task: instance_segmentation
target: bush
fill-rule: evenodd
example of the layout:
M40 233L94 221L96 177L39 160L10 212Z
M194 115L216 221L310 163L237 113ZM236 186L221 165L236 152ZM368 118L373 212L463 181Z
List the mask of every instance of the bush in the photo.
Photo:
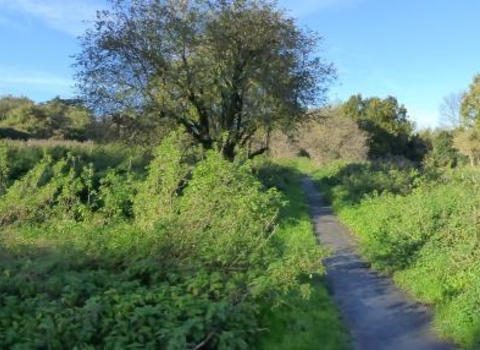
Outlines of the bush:
M338 116L322 116L321 119L311 121L302 126L295 134L296 138L289 137L279 132L273 134L271 142L271 153L274 158L287 159L295 159L299 156L305 156L309 158L315 163L320 166L336 161L348 161L352 162L366 160L368 151L367 141L367 134L359 128L353 120Z
M173 135L159 146L145 176L136 176L132 168L107 169L105 164L81 161L83 151L56 160L49 154L8 187L0 205L2 232L0 238L1 268L0 285L0 348L93 348L106 349L129 348L166 349L203 348L228 349L249 349L256 343L259 329L264 328L262 312L277 304L288 293L301 290L308 295L308 285L301 277L319 271L319 247L290 241L276 233L279 212L285 201L276 188L266 189L254 174L249 164L244 162L230 163L214 152L202 153L194 149L184 153L183 141Z
M318 179L324 193L324 198L333 205L337 209L359 204L366 197L383 193L400 194L408 194L416 185L422 181L423 176L415 166L409 161L403 158L387 161L373 161L358 163L337 162L316 171L314 176Z

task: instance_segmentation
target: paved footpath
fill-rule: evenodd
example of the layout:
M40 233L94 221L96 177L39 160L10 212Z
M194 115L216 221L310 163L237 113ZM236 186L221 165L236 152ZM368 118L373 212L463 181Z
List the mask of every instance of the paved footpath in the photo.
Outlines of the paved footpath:
M310 179L305 177L303 184L309 200L316 233L322 245L332 251L332 255L324 261L327 271L327 282L352 337L353 346L355 350L446 350L455 349L452 345L440 340L433 330L431 323L431 315L427 307L417 303L396 287L390 278L381 275L370 268L358 255L355 248L355 239L344 226L340 224L330 208L322 205L321 196Z

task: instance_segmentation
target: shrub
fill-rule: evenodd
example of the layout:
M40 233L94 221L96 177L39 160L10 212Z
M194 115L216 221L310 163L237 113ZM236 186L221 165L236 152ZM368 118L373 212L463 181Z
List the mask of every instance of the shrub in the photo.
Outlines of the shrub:
M0 285L0 348L87 348L110 349L125 348L178 349L193 348L248 349L255 343L264 319L260 313L278 303L290 291L308 292L308 284L303 281L304 276L318 271L321 252L317 247L287 240L276 234L279 212L285 200L275 188L266 189L254 174L249 163L227 161L217 153L184 152L183 139L173 135L159 146L146 176L135 176L131 166L109 170L104 164L85 163L82 152L55 160L49 153L9 187L0 205L2 232L0 238L1 268Z
M293 138L277 132L273 134L271 142L271 153L274 158L294 159L300 156L306 156L318 165L322 166L331 162L340 160L352 162L366 160L368 151L367 141L367 134L359 128L353 120L338 116L327 116L320 119L308 122L299 129Z

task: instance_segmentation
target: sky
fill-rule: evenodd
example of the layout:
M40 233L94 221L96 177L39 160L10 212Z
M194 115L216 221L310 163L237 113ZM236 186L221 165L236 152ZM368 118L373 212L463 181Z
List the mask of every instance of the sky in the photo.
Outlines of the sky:
M439 107L443 97L467 89L476 74L480 73L480 46L478 42L478 15L480 11L480 1L474 0L279 0L279 6L285 9L289 15L296 18L298 25L318 32L323 38L318 54L336 66L339 76L328 93L331 102L343 101L353 94L361 94L365 97L382 97L393 96L407 108L410 117L419 128L439 126ZM26 96L38 102L46 101L57 96L67 98L75 96L74 81L73 55L80 51L78 36L91 26L96 11L107 7L105 0L0 0L0 95Z

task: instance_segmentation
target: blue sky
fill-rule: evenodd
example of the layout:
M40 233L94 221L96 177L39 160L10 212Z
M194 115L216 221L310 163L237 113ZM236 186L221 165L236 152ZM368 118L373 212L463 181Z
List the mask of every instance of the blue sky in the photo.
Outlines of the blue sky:
M280 6L286 8L291 15L297 18L299 24L319 32L324 38L321 54L337 66L339 78L330 91L330 100L344 100L353 94L361 93L365 97L374 96L385 97L389 95L397 97L398 101L406 106L412 119L421 127L438 125L439 106L443 97L451 93L467 89L474 75L480 72L480 46L478 42L478 15L480 11L480 0L279 0ZM92 19L95 11L105 6L105 0L0 0L0 94L24 95L37 101L44 101L59 95L63 97L73 97L73 72L71 55L79 51L77 38L87 27L81 20Z

